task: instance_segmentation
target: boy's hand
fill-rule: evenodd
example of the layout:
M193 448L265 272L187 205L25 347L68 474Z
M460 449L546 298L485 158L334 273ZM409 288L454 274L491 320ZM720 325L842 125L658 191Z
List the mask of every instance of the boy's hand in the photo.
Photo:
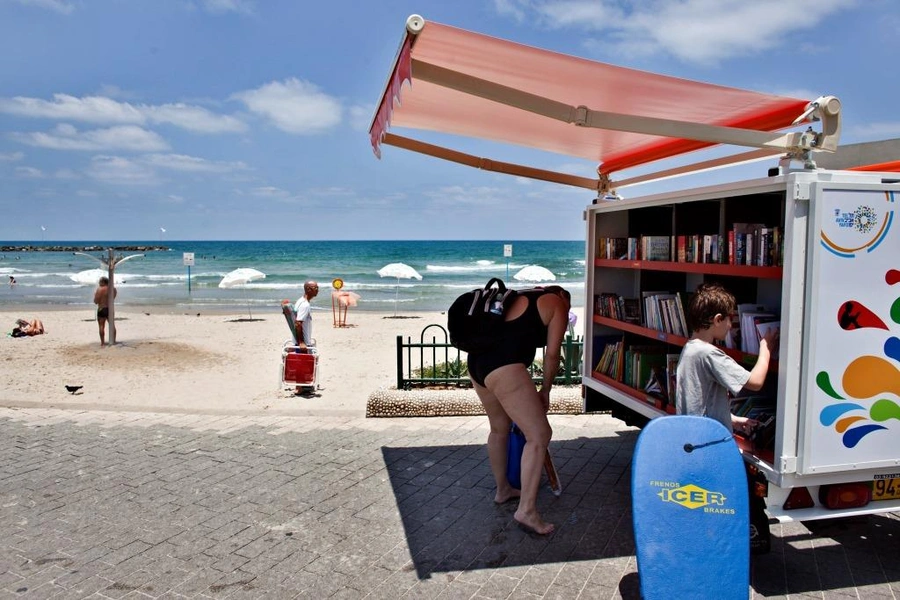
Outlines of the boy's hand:
M765 336L761 341L765 341L770 352L775 352L778 346L780 339L780 329L773 329L768 330Z
M733 429L748 435L759 422L755 419L745 417L733 416L732 421Z

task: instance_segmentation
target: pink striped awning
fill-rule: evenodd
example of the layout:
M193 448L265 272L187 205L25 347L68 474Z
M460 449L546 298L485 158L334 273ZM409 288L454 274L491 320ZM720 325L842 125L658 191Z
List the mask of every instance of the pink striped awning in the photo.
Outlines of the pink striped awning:
M664 121L727 127L756 132L775 132L791 126L809 105L809 101L708 84L611 65L518 44L436 23L421 21L417 31L404 38L369 131L373 148L377 156L391 126L441 132L520 145L596 161L605 175L642 164L712 146L717 142L679 137L679 130L657 126ZM618 120L642 119L638 131L615 129ZM607 121L590 121L594 114ZM420 143L402 138L411 145Z

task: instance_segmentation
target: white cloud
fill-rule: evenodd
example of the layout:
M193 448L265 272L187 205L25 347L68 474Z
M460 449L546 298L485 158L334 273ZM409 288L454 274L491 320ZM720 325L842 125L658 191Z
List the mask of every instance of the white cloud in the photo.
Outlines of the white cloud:
M62 168L64 169L59 169L54 173L53 177L57 179L64 180L71 180L80 179L81 177L78 173L71 169L67 168Z
M348 113L350 126L355 130L364 132L368 131L374 112L374 108L371 106L366 106L356 105L348 108Z
M75 7L70 3L63 0L15 0L20 4L27 6L32 6L38 8L53 10L62 14L71 14Z
M33 167L23 166L18 166L15 170L17 176L24 178L32 179L36 179L43 178L44 176L43 172L39 169Z
M286 132L304 135L321 133L338 124L341 119L342 108L338 100L324 93L315 84L293 78L282 81L273 81L258 88L237 93L232 97L243 102L250 111L270 120L276 127Z
M79 121L95 123L141 124L146 119L136 108L126 103L122 103L104 97L94 96L79 98L65 94L54 94L52 101L27 97L0 98L0 112L24 117L41 118L69 121Z
M140 111L151 121L157 123L168 123L184 129L198 133L236 133L245 131L247 127L245 123L234 117L226 115L218 115L204 108L180 103L155 106L139 106Z
M151 122L157 124L170 124L196 133L232 133L246 131L246 124L233 116L216 114L203 107L178 103L158 105L134 104L119 101L103 96L77 97L65 94L54 94L52 100L27 97L0 98L0 112L22 117L53 119L63 121L77 121L100 124L128 124L141 125Z
M497 13L513 15L519 20L518 13L531 13L548 27L578 29L598 35L589 43L624 55L641 56L668 54L686 62L702 64L714 64L731 57L750 55L790 42L797 31L814 28L826 17L857 4L859 0L820 0L812 10L808 3L795 0L679 0L617 1L613 0L494 0Z
M93 157L92 162L87 171L88 175L97 180L105 183L119 185L154 185L160 183L153 170L145 166L121 157L100 155Z
M254 4L247 0L202 0L202 5L205 10L211 13L222 13L233 12L245 14L253 14Z
M515 0L494 0L494 7L498 14L511 16L518 22L522 22L526 17L526 12L524 8L519 6Z
M177 154L149 154L142 159L144 163L154 167L186 172L221 173L225 173L237 170L245 170L249 167L243 161L229 162L216 162L197 157Z
M272 186L261 186L251 190L250 194L254 196L268 198L277 198L282 199L290 197L292 195L285 190Z
M0 153L0 162L13 162L21 160L24 158L24 154L21 152L14 152L10 153Z
M168 144L156 133L136 126L126 125L80 132L73 125L59 124L52 132L12 133L11 137L22 143L34 146L59 150L101 151L108 150L121 150L150 152L168 149Z
M431 199L433 204L439 206L452 206L456 207L470 205L481 207L498 206L510 201L508 189L483 186L466 187L462 186L447 186L424 192L424 195Z
M845 132L855 137L868 139L871 138L882 140L900 136L900 121L892 122L877 122L859 125L848 128Z

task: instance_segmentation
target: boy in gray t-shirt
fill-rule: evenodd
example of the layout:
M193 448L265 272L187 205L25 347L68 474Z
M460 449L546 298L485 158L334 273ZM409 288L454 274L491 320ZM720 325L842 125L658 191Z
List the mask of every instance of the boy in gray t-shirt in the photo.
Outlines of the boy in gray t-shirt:
M731 326L732 316L737 307L734 296L718 284L701 284L690 301L687 317L692 336L682 351L677 368L676 410L678 414L704 416L717 420L730 432L737 428L747 434L756 424L756 420L731 414L728 393L737 394L743 389L756 392L762 388L767 374L771 349L776 346L778 334L774 327L760 343L759 357L752 370L748 371L721 350L714 342L724 340ZM767 553L770 547L770 534L764 499L753 493L755 475L747 470L748 486L750 490L750 549L753 554Z
M692 336L681 352L676 373L676 410L678 414L710 417L720 422L730 431L737 429L747 433L757 421L731 414L728 392L736 395L743 389L758 391L764 384L768 369L771 347L777 342L777 332L773 330L761 340L758 359L752 370L748 371L720 349L714 342L724 340L731 326L731 317L736 309L735 297L718 284L701 284L691 299L687 316L688 324L692 331Z

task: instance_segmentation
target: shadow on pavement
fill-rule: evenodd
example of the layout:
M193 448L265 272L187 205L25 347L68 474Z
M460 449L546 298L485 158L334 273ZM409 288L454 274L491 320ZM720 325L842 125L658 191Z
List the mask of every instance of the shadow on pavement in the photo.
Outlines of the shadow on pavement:
M634 552L630 505L630 464L635 432L624 432L613 438L580 438L551 443L550 449L564 488L560 497L553 496L544 476L538 498L539 509L546 520L557 525L553 535L545 537L526 533L518 528L513 518L517 502L496 505L493 501L494 483L489 469L485 445L402 447L381 447L402 521L409 549L419 578L426 579L437 573L631 556Z
M877 589L881 585L889 589L900 573L900 520L886 515L865 516L772 525L772 553L755 557L751 564L751 585L756 592L764 596L813 593L829 590L836 591L857 588Z

